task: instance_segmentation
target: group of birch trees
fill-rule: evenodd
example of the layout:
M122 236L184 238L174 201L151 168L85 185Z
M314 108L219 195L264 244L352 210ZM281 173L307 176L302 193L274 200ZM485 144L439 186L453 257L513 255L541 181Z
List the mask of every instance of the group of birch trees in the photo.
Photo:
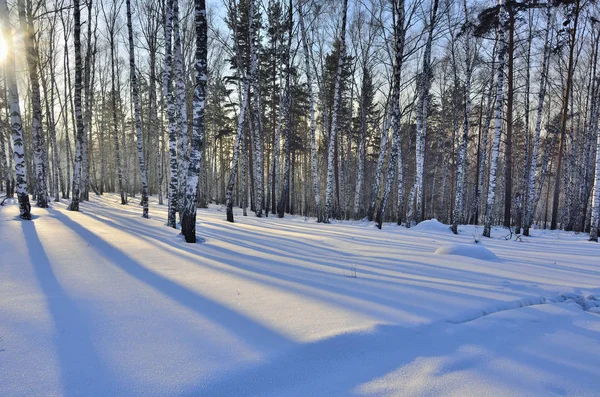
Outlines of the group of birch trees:
M141 205L142 216L149 217L149 196L168 207L167 226L180 227L187 241L195 241L196 209L212 202L226 207L226 220L234 222L234 208L259 217L292 214L316 217L319 222L367 218L380 228L388 221L409 226L433 217L449 224L456 234L461 223L483 224L483 234L489 237L492 225L503 225L528 236L532 227L590 232L590 239L597 242L600 211L600 72L599 68L600 4L582 0L523 1L505 0L214 0L206 6L203 0L13 0L0 0L2 38L6 56L0 63L0 190L18 198L23 219L30 219L30 194L40 208L64 199L75 212L92 194L119 193L121 204Z

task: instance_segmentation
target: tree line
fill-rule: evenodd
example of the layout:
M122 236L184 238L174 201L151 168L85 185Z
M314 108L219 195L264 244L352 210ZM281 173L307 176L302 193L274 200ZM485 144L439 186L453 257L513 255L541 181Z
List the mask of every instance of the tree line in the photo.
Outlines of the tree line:
M69 209L74 211L93 194L119 193L122 205L139 196L143 217L149 217L148 198L151 194L168 207L167 225L176 228L179 223L187 241L195 241L196 208L215 203L225 206L227 221L234 222L234 205L258 217L294 214L316 217L319 222L367 218L381 228L386 221L410 226L432 217L449 224L456 234L460 223L483 224L483 234L489 238L492 225L503 225L528 236L532 226L588 233L597 242L600 213L600 93L598 4L590 0L514 1L452 0L216 0L206 7L204 0L72 0L16 0L15 5L0 0L2 35L7 56L0 63L0 190L19 199L22 219L30 218L29 194L41 208L53 201L70 200Z

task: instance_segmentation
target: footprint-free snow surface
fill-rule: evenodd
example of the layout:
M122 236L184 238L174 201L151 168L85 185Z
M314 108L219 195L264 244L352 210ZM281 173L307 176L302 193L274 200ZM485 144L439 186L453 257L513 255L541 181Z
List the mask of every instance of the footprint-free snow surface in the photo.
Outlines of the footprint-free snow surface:
M439 247L470 245L481 230L462 225L458 237L434 222L410 229L385 224L382 231L365 222L336 222L326 225L299 216L282 219L245 217L236 209L236 223L226 223L224 207L214 206L198 212L198 232L206 241L201 244L186 244L175 230L165 226L166 208L151 200L150 219L142 219L137 198L124 207L118 204L118 196L106 195L81 204L81 213L68 212L64 203L54 203L50 209L34 208L34 222L17 221L18 208L13 201L0 208L0 396L533 396L600 396L600 245L588 242L585 234L534 230L533 236L519 241L502 239L507 233L499 228L479 243L498 258L487 261L483 255L434 254Z

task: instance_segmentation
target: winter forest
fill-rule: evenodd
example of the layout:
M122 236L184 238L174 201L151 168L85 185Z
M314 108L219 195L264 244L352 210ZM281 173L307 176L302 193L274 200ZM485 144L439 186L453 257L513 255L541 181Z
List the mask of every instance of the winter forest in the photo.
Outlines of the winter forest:
M328 395L598 395L600 366L600 282L598 234L600 219L600 2L589 0L0 0L0 324L0 388L14 395L132 395ZM20 327L33 317L51 323L20 338ZM531 359L518 346L505 353L497 337L516 347L521 330ZM547 340L531 322L553 329L562 338ZM49 359L46 364L22 358L31 349ZM575 334L587 348L573 352L568 342ZM127 351L145 364L134 370L126 360ZM523 381L519 368L530 370L541 381ZM186 331L175 343L168 322ZM194 326L208 339L192 346ZM546 351L557 351L559 367L553 369ZM115 357L101 351L112 344L123 350ZM16 380L24 372L38 373L38 380ZM137 346L121 325L141 335ZM105 261L124 277L102 270ZM365 372L356 360L372 363ZM164 353L166 362L148 355Z

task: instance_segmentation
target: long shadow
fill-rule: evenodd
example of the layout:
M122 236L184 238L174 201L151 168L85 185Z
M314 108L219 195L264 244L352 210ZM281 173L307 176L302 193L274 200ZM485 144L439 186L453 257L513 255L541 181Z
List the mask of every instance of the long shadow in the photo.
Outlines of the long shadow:
M347 287L321 281L324 276L335 282L336 276L341 279L342 275L315 269L305 268L261 257L245 254L222 247L211 246L211 250L218 252L212 255L208 249L196 250L199 246L186 244L179 247L173 247L174 240L167 238L163 238L149 232L106 219L95 218L99 221L118 230L122 230L146 238L152 239L163 244L163 248L173 254L195 262L199 265L216 271L223 272L228 269L241 277L266 285L307 296L325 300L332 304L353 311L360 311L369 316L378 313L388 317L390 314L373 306L363 308L355 302L359 301L373 305L380 305L395 309L405 310L411 307L418 310L419 314L439 315L440 311L435 309L430 305L424 304L418 299L407 300L405 295L391 298L371 293L349 285ZM474 295L452 291L430 285L404 285L405 293L409 294L415 289L435 294L441 293L461 299L472 300ZM370 279L366 282L397 288L403 287L399 283L387 280L376 280ZM288 269L296 272L301 270L315 277L306 278L270 269ZM460 287L456 285L433 281L429 282L424 281L420 284L430 284L444 286ZM405 282L414 282L418 280L397 276L391 276ZM479 301L493 302L498 300L478 296ZM257 261L268 268L249 265ZM236 261L223 261L224 257L235 257ZM323 266L336 267L330 263L322 262ZM237 241L224 239L232 244L237 245ZM210 264L207 260L220 264L220 266ZM332 293L338 295L339 299L332 297ZM489 292L489 290L481 289L481 291ZM282 282L291 283L286 285Z
M422 284L429 284L459 288L468 288L454 283L445 282L437 277L432 277L431 274L439 274L440 271L455 274L464 281L482 283L481 277L488 277L502 281L509 280L505 277L500 277L483 273L445 267L436 266L404 259L400 261L394 261L389 258L368 256L365 260L377 259L377 262L388 263L388 266L379 266L372 263L365 264L358 255L349 255L345 258L339 258L335 256L340 251L327 248L318 247L325 252L318 256L312 247L308 251L305 245L301 243L299 251L304 252L310 251L311 257L295 255L290 252L285 252L286 257L309 262L329 268L337 269L343 274L348 274L356 266L361 266L359 273L363 275L368 275ZM248 234L241 234L238 240L213 231L203 230L202 235L205 237L227 242L233 245L247 248L251 250L276 256L282 256L281 247L289 245L279 242L278 248L270 249L261 244L247 242ZM180 254L172 248L174 242L167 238L162 238L153 233L148 233L119 221L95 217L101 222L120 230L126 230L137 235L141 234L148 238L154 239L165 244L172 253ZM287 267L294 270L298 270L316 275L321 275L329 277L336 276L336 273L284 263L280 263L276 268ZM176 249L205 256L206 250L197 250L198 246L187 244L180 246ZM372 269L399 272L417 277L427 277L427 280L383 273ZM398 286L397 282L378 279L368 279L369 282L394 286ZM415 268L433 266L436 270L432 272L416 272ZM468 286L469 290L485 292L489 293L490 289L473 286ZM253 256L246 255L248 258L264 262L269 260ZM110 217L112 214L99 211L103 217ZM329 258L330 262L317 259L319 256ZM344 263L333 263L331 259L339 260ZM497 283L488 283L493 287L498 287ZM470 278L466 276L471 273L476 277ZM243 254L235 253L238 257ZM366 270L362 265L368 266Z
M145 283L157 291L181 305L190 309L204 317L219 324L243 341L265 353L278 350L292 346L294 342L273 330L256 322L251 319L199 294L198 293L164 277L141 265L120 250L72 220L67 216L59 212L51 210L57 219L78 234L93 247L113 265L120 268L128 274Z
M47 298L47 303L55 328L55 340L59 361L62 392L65 396L77 396L88 395L92 390L102 394L115 395L117 390L122 390L117 381L116 377L107 367L105 363L98 354L86 317L64 291L54 272L37 233L34 222L21 222L30 258L40 286Z

